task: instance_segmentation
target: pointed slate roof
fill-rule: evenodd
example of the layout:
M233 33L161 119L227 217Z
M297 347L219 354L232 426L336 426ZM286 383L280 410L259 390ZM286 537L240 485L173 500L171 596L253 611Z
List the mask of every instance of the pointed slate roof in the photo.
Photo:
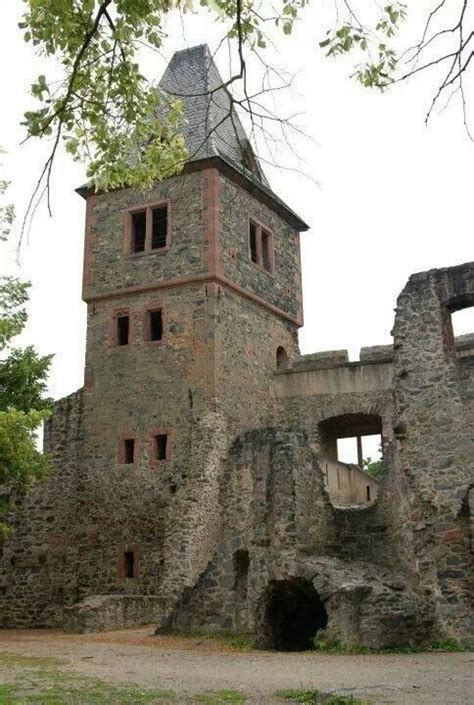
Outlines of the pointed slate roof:
M219 159L233 175L237 175L242 186L269 203L300 232L309 228L300 217L293 211L272 191L249 141L224 82L219 73L208 46L204 44L175 52L162 77L158 87L169 94L177 97L183 102L183 110L187 123L183 131L190 162L197 162L208 159ZM79 194L85 197L94 188L91 181L76 190Z
M207 45L203 44L177 52L173 56L158 86L168 93L177 97L182 101L187 124L184 135L190 161L195 161L216 156L220 157L245 173L247 177L268 188L269 184L255 156L239 117L232 103L230 94L226 88Z
M244 184L248 187L255 186L261 194L271 201L274 206L301 231L309 229L303 220L293 211L272 191L249 141L227 89L214 61L208 46L204 44L175 52L159 84L164 91L179 98L183 104L183 110L187 123L184 135L190 163L217 157L245 177Z

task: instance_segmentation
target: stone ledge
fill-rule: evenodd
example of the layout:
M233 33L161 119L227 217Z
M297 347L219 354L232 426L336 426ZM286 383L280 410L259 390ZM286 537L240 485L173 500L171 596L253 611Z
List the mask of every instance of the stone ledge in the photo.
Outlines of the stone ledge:
M74 605L64 609L64 630L76 633L86 633L129 628L157 622L159 613L159 602L157 597L142 595L97 595L85 599Z

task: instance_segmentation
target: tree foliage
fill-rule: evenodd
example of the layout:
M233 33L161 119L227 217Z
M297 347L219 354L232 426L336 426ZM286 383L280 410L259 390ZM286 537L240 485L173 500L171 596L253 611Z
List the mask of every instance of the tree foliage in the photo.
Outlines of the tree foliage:
M87 163L87 173L97 188L106 190L127 185L143 189L181 169L187 156L181 133L183 119L180 102L145 79L140 68L140 51L144 46L159 52L165 38L164 23L171 11L210 13L223 27L221 44L226 39L235 46L239 65L224 85L239 82L246 99L239 102L253 122L262 104L247 91L247 61L252 52L265 64L264 52L270 31L291 35L309 0L146 0L24 0L25 10L21 25L24 39L40 55L57 59L62 67L62 77L39 75L30 89L37 106L25 113L26 138L48 138L52 146L31 199L24 224L44 195L49 199L50 178L57 149L62 143L74 159ZM466 128L469 134L463 79L473 56L474 33L468 13L469 0L434 0L419 42L400 54L395 39L414 4L395 1L380 3L369 0L334 0L335 18L331 28L315 28L315 40L330 58L350 54L354 59L353 77L365 87L385 90L393 83L435 68L443 72L426 119L444 94L450 100L457 92L461 96ZM278 120L279 116L266 114L268 120Z
M45 397L47 375L51 360L50 356L39 356L31 346L21 349L13 346L13 339L22 332L27 320L26 305L28 298L29 284L12 277L0 277L0 489L0 538L8 534L9 528L2 520L2 516L9 508L9 497L23 493L31 482L44 476L48 472L47 458L36 448L36 431L41 424L49 415L52 401ZM14 217L14 211L11 205L1 205L0 210L1 241L7 239ZM2 182L0 196L5 196L8 183Z
M369 474L376 479L380 480L383 474L384 470L383 461L381 460L373 460L369 457L363 460L363 469Z

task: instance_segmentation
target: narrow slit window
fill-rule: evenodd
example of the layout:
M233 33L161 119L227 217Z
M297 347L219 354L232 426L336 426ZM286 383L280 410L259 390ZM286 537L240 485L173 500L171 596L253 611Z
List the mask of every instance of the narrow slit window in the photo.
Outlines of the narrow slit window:
M130 327L129 322L129 314L121 314L117 316L117 345L122 346L128 345L129 341L129 331Z
M145 210L134 213L131 214L132 236L131 248L133 253L145 252L147 215Z
M257 244L257 229L254 223L250 222L249 229L249 242L251 261L255 263L259 262L258 261Z
M124 553L124 558L125 578L134 578L135 556L133 551L128 551Z
M158 434L155 438L155 456L156 460L166 460L168 456L168 434Z
M262 253L262 265L265 270L270 272L272 268L271 264L271 234L262 229L261 233Z
M166 247L167 243L168 221L168 217L167 206L157 207L152 209L152 249L161 249Z
M161 310L149 311L149 339L153 341L158 341L162 340L163 334L163 319Z
M135 443L135 439L124 439L124 464L134 464Z
M366 496L367 502L370 502L371 500L371 490L369 485L367 485L366 488Z

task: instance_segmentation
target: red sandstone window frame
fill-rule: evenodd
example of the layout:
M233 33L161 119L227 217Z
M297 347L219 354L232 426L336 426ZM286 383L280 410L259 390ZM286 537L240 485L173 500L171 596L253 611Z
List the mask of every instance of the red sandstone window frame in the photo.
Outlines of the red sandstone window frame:
M262 271L273 276L275 269L274 244L273 238L273 234L270 229L251 216L248 221L247 236L249 260L250 260L251 264L257 267ZM250 229L253 224L256 232L256 263L252 258L252 253L250 239ZM264 236L266 239L268 244L267 251L268 267L265 266L265 261L263 249Z
M165 344L166 326L166 314L164 306L159 303L147 306L143 315L142 323L143 329L143 338L145 342L154 345L160 346ZM162 337L158 340L151 339L150 320L150 314L154 312L161 312L162 324Z
M118 307L113 310L110 326L109 334L110 342L112 347L127 349L133 343L133 318L129 307ZM128 339L128 343L120 345L118 341L118 318L123 316L128 316L129 320Z
M124 465L133 467L137 465L139 454L139 442L136 433L132 431L132 432L125 431L120 434L119 441L117 456L117 464ZM128 440L134 440L134 453L133 451L134 458L133 463L126 463L126 454L125 441Z
M171 229L170 225L171 219L171 208L169 199L154 201L129 208L126 212L125 217L124 250L125 254L130 257L138 257L151 254L164 254L170 249L171 241ZM167 211L166 246L159 248L152 248L152 228L153 210L166 207ZM146 212L146 223L145 246L144 251L136 252L133 251L133 215L141 212Z
M164 463L168 463L172 459L173 453L173 430L169 427L156 427L149 430L149 449L150 467L156 467ZM162 459L157 459L157 448L156 437L160 435L167 435L166 450L166 458Z
M123 583L128 580L134 580L138 581L140 576L140 550L139 545L135 543L136 544L122 544L118 550L118 559L117 574L119 583ZM127 553L132 553L134 558L133 565L133 577L126 577L126 561L125 554Z

